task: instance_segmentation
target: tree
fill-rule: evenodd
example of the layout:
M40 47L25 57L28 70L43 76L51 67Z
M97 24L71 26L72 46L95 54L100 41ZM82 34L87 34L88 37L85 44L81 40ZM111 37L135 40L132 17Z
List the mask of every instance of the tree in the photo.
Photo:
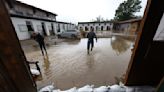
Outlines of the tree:
M135 15L136 12L140 12L141 7L142 8L140 4L141 4L141 1L139 0L129 0L125 1L119 5L118 9L116 11L114 19L115 20L119 21L126 20L134 18L138 17L136 16Z
M103 17L99 16L98 17L97 16L95 20L93 19L90 21L95 22L100 22L105 21Z

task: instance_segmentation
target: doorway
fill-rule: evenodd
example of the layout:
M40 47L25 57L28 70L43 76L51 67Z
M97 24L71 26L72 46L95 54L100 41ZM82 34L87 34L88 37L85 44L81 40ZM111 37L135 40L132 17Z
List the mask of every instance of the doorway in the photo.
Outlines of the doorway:
M108 25L106 30L109 31L111 30L109 26Z
M31 21L26 21L27 31L28 29L28 34L26 35L29 35L30 38L31 36L34 31L33 26Z
M26 25L29 33L30 32L32 31L33 33L34 30L32 24L32 22L30 21L26 21Z
M88 27L85 27L85 31L88 31Z
M45 28L45 23L44 22L40 23L42 24L42 28L44 36L47 36Z
M52 33L52 35L55 35L55 31L54 28L53 23L51 23Z
M101 31L103 31L104 30L102 25L101 27Z
M57 32L60 32L60 24L58 24L58 27Z

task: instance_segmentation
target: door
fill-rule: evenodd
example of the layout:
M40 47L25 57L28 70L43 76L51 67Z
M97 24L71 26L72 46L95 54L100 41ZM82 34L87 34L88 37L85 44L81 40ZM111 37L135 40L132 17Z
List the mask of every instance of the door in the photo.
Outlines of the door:
M44 36L47 36L45 27L45 23L44 22L40 23L42 24L42 28Z
M26 21L26 25L28 30L28 34L26 35L29 35L30 38L31 36L34 31L33 26L31 21Z

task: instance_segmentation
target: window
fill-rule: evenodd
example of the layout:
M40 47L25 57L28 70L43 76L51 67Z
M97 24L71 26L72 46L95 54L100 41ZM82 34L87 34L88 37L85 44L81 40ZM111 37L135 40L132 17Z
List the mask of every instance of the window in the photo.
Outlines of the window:
M31 25L31 21L26 21L26 25Z
M80 27L80 31L83 31L83 29L84 28Z
M32 16L34 15L28 12L26 12L26 15L28 16Z
M91 25L90 30L94 30L92 26Z
M22 15L23 15L23 12L19 11L14 11L17 13L15 14Z
M19 23L18 27L21 33L22 32L27 32L28 30L26 25L20 24Z
M49 15L50 14L46 13L46 17L49 17Z

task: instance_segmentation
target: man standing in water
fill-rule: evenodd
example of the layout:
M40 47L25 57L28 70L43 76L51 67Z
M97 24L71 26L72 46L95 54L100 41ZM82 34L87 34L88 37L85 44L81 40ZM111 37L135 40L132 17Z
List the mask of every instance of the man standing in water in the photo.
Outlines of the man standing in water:
M32 35L36 42L38 42L39 45L43 56L44 54L43 48L44 49L46 54L47 54L46 48L45 45L44 38L41 34L40 36L40 33L33 33Z
M87 35L88 40L87 47L88 54L89 54L90 46L91 44L91 52L93 50L94 44L94 38L96 38L96 43L97 41L97 37L93 29L91 29L91 30Z

